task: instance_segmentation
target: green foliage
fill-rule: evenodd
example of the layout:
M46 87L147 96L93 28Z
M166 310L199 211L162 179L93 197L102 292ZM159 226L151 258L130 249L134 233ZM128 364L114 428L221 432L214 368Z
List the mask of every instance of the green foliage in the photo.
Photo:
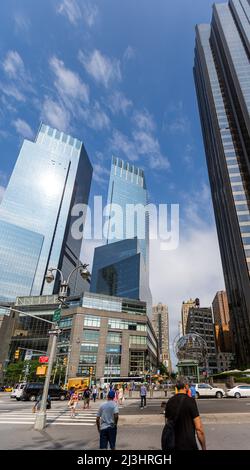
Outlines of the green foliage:
M4 380L6 384L14 385L16 383L24 380L26 374L27 381L41 381L41 380L36 374L36 370L39 365L39 363L38 359L34 359L36 360L26 361L19 361L12 363L8 365L4 375ZM27 375L25 372L27 365L29 368Z
M168 375L168 371L166 367L162 362L159 367L160 373L162 375Z

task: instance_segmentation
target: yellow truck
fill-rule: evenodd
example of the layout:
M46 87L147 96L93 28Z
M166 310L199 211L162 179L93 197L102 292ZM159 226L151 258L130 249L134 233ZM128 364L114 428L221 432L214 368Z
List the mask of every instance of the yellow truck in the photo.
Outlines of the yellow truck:
M84 390L88 385L89 387L89 378L75 377L77 378L72 378L68 379L67 388L67 390L71 390L69 389L74 388L75 391L80 392Z

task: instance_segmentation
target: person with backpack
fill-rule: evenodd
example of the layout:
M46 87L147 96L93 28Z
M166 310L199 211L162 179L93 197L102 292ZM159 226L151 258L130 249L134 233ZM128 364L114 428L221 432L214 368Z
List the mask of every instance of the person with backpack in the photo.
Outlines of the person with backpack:
M201 446L202 450L206 450L205 434L195 399L192 398L187 395L187 388L186 386L188 382L185 378L180 377L176 383L177 393L166 403L165 412L166 423L162 433L162 451L187 450L198 450L196 439L196 435Z
M90 400L91 392L88 386L84 391L83 396L84 401L84 405L83 409L89 409Z

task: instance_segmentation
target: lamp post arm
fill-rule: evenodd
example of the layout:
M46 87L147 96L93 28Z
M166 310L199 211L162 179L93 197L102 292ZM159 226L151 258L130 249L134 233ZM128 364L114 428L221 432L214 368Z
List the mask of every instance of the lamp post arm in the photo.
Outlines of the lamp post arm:
M62 271L60 269L56 268L49 268L48 271L52 272L50 273L57 271L55 272L59 272L61 281L61 283L64 281Z
M69 275L67 279L66 284L69 285L69 283L70 279L74 272L80 269L81 268L87 268L88 264L80 264L80 265L74 268Z

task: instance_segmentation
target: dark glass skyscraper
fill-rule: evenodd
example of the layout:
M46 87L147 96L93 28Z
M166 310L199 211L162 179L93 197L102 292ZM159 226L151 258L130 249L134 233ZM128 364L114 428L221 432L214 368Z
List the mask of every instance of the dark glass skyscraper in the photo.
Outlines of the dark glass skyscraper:
M147 309L149 313L152 305L151 293L149 287L148 257L149 255L149 221L146 207L148 202L147 190L145 180L144 171L120 159L113 157L112 161L108 193L109 215L108 219L107 240L107 244L103 246L96 248L93 263L91 284L90 288L91 292L140 300L147 302ZM139 216L125 218L128 205L140 205L141 212ZM116 215L115 220L113 220L113 209Z
M92 173L92 168L82 142L64 133L42 124L34 143L24 139L17 161L0 207L0 301L13 301L18 296L29 295L52 294L58 292L58 276L52 284L44 284L44 277L48 268L53 267L61 269L65 277L78 264L82 240L80 236L73 237L71 232L72 224L75 219L71 214L73 206L78 203L87 204L89 195ZM79 277L76 273L71 279L70 289L72 294L83 290L79 283Z
M228 296L232 333L238 366L250 365L250 281L249 277L250 267L250 186L250 5L249 0L230 0L228 4L214 4L213 9L213 15L211 25L200 25L196 27L196 40L194 73L203 134L219 242L226 287Z

